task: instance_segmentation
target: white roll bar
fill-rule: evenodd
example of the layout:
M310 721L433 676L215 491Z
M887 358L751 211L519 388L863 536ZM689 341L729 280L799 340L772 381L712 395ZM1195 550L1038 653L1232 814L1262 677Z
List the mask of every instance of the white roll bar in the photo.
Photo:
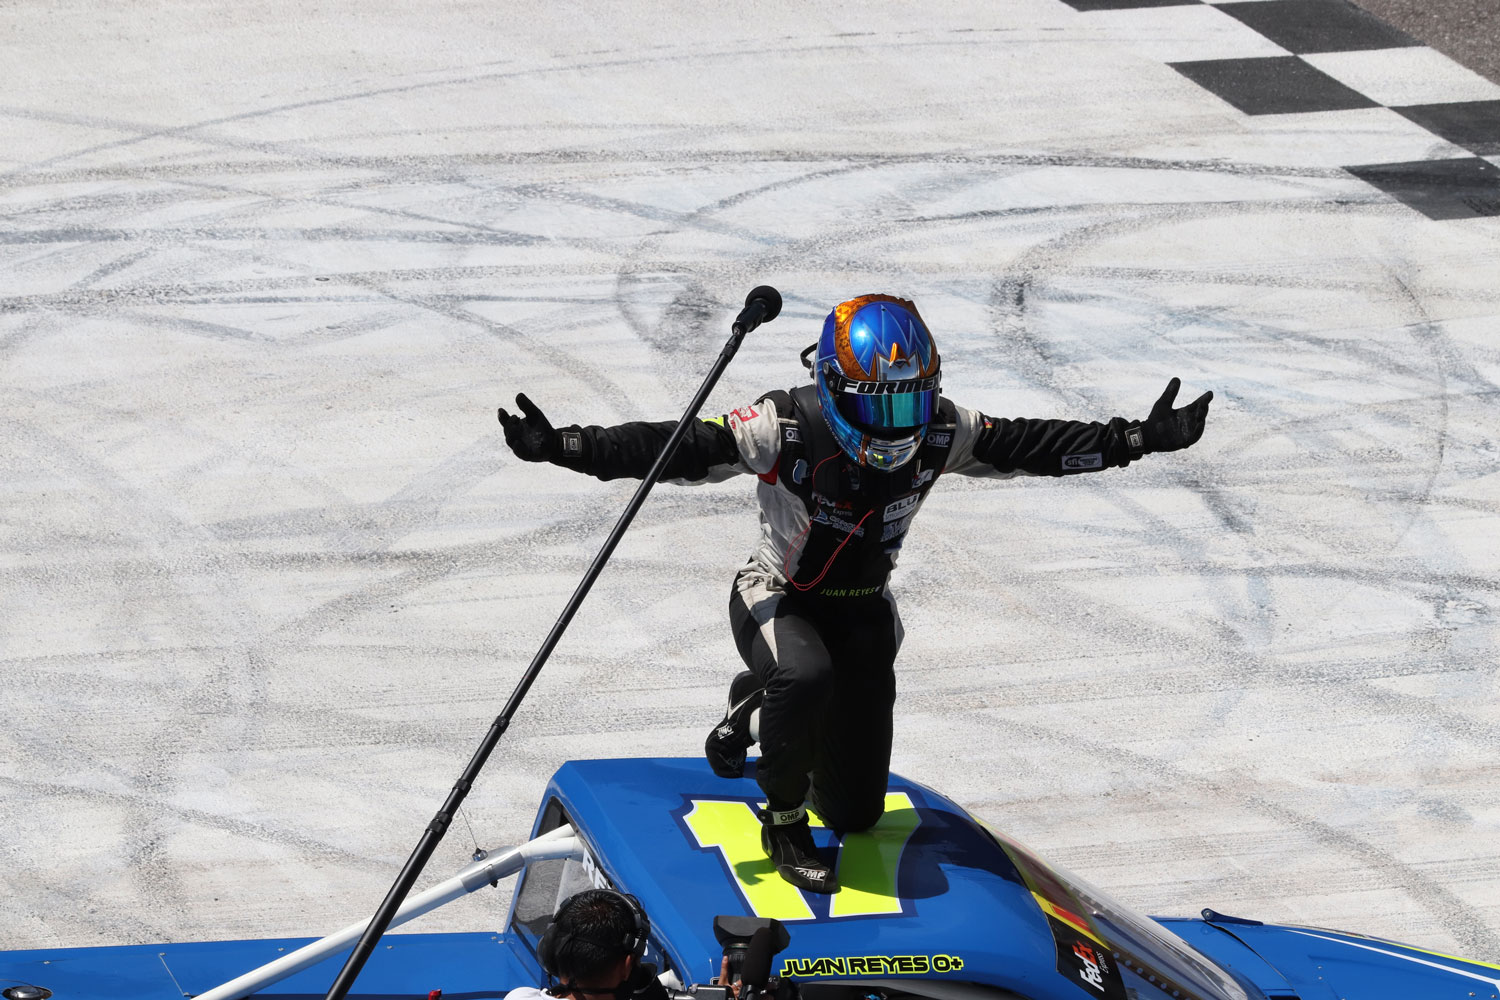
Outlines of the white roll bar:
M582 856L581 846L570 825L565 824L527 843L470 865L454 876L405 901L389 924L395 927L520 870L525 864L536 860ZM238 1000L303 970L344 949L363 933L369 921L365 921L350 925L333 934L311 943L215 988L196 995L196 1000Z

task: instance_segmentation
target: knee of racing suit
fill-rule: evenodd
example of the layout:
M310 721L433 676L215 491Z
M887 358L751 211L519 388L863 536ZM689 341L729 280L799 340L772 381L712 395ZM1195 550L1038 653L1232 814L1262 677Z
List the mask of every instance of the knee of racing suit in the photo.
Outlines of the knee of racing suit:
M817 781L814 781L810 796L813 808L826 825L841 835L870 829L879 821L884 811L884 793L861 802L852 801L846 797L836 798L821 794Z

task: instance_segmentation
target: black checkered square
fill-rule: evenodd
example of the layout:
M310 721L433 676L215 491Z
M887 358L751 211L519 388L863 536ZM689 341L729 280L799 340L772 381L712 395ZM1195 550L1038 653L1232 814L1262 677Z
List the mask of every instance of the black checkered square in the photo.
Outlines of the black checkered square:
M1219 4L1216 8L1244 23L1275 43L1296 54L1356 51L1414 46L1421 43L1344 0L1257 0L1253 2Z
M1346 167L1349 172L1434 220L1500 216L1500 168L1480 157L1440 160L1429 160Z
M1391 109L1446 140L1481 156L1500 154L1500 100L1459 102L1397 107Z
M1173 68L1246 114L1259 115L1345 110L1378 106L1375 102L1296 57L1286 56L1170 63Z

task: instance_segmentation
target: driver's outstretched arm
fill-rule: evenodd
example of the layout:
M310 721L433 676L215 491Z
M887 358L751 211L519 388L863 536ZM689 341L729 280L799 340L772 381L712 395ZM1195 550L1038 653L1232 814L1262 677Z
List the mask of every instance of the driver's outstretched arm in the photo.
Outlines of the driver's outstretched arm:
M610 426L567 426L555 429L537 405L522 393L515 397L519 415L500 407L498 414L508 447L523 461L548 462L605 480L646 477L678 422L631 422ZM691 421L684 437L662 475L662 480L692 482L722 479L737 472L751 471L743 466L735 438L722 418Z
M1174 377L1144 420L1132 422L1118 416L1104 423L1046 419L1007 419L990 417L965 407L958 407L954 446L945 471L976 476L1010 477L1019 475L1062 476L1122 467L1146 454L1183 449L1197 442L1203 433L1212 392L1206 392L1185 407L1172 407L1181 382Z

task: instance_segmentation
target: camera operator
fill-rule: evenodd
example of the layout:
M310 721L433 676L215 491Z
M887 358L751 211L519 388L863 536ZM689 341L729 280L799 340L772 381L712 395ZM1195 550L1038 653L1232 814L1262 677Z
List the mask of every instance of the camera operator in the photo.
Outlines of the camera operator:
M578 1000L610 996L618 1000L667 1000L666 990L657 980L652 967L640 961L650 932L650 923L635 897L608 889L590 889L574 895L560 905L538 944L538 957L550 980L547 990L522 986L507 993L506 1000L550 1000L557 997Z

